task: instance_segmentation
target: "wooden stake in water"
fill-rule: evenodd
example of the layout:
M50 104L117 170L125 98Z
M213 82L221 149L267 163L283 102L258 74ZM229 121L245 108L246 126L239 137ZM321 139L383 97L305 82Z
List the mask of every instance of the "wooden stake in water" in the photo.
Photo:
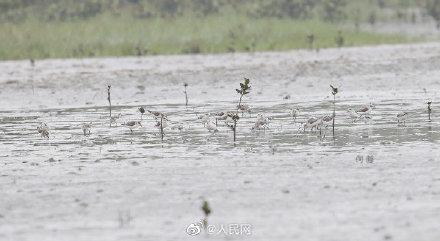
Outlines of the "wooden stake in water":
M111 97L111 85L108 85L107 93L108 95L107 99L109 103L109 108L110 126L111 128L112 118L112 112Z
M332 89L332 94L334 98L333 99L333 116L332 125L332 129L333 139L335 136L335 116L336 118L335 111L335 97L338 92L338 88L335 87L331 85L330 86Z

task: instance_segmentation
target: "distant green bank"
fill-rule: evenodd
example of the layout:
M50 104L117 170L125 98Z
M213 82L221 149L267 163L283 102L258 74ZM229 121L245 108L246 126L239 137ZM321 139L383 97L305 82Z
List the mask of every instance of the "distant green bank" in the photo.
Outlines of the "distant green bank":
M29 19L18 23L0 23L0 59L5 60L17 59L70 58L109 56L210 53L263 51L284 50L306 48L327 48L340 46L354 46L411 42L415 40L404 36L362 32L317 20L300 20L284 18L260 18L242 17L235 15L213 15L202 17L181 16L173 18L150 18L142 19L129 16L121 16L101 15L97 17L71 21L61 21L47 22Z

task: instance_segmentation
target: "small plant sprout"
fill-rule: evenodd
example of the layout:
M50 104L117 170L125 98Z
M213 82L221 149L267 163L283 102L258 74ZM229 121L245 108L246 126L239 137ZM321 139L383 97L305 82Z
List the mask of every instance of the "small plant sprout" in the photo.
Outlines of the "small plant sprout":
M203 204L201 208L204 213L203 225L206 229L208 222L208 217L211 213L212 212L208 202L205 200L203 203Z
M110 126L111 128L112 122L112 112L111 97L111 85L108 85L107 88L107 99L109 103L109 110Z
M233 124L231 125L227 125L232 129L233 133L233 137L234 147L236 142L237 123L239 119L239 115L238 114L242 105L242 100L244 96L250 93L251 86L248 84L250 84L250 80L248 78L244 78L244 82L242 83L240 83L240 89L236 89L236 91L240 96L239 101L237 107L237 111L234 113L232 113L228 114L228 117L232 119Z
M184 87L185 101L185 106L188 106L188 98L187 91L188 83L184 83L183 85Z
M430 122L431 120L431 115L432 111L431 106L432 102L430 101L428 101L427 104L428 105L427 109L428 113L428 118Z
M336 118L335 109L335 97L338 92L338 88L335 87L331 85L330 86L332 90L332 94L334 98L333 99L333 107L332 124L332 132L334 138L335 136L335 116Z
M139 107L138 110L140 112L141 116L140 120L142 121L143 117L143 116L145 113L145 109L143 107Z

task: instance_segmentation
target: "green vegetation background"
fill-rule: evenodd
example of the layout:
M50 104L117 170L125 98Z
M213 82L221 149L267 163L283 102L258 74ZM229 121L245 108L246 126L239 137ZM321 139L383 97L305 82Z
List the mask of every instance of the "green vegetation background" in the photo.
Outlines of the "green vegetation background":
M359 31L359 24L366 22L373 25L383 21L415 21L415 13L426 6L427 2L415 0L0 0L0 59L51 58L140 55L155 54L213 53L245 51L283 50L299 48L321 48L386 43L401 43L412 40L402 36L365 32Z

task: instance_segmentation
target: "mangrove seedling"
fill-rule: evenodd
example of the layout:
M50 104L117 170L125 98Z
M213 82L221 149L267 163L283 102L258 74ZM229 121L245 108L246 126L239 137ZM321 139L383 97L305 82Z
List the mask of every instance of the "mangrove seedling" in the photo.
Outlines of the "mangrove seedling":
M208 202L206 200L203 202L202 209L202 210L204 213L203 225L206 229L208 222L208 217L211 213L211 209Z
M183 84L184 88L185 100L185 106L188 106L188 99L187 90L188 84L186 83Z
M109 112L110 126L111 128L112 120L112 113L111 98L111 85L108 85L107 92L108 96L107 94L107 99L109 103Z
M427 107L428 112L428 116L430 122L431 120L431 115L432 111L431 106L432 102L430 100L428 103L427 101L428 109Z
M335 111L335 97L338 92L338 88L335 87L331 85L330 86L332 90L333 100L333 109L332 128L333 138L335 135L335 116L336 118Z
M250 93L251 86L250 85L250 81L248 78L244 78L244 82L242 83L240 83L240 89L236 89L236 91L240 96L239 101L237 107L237 109L235 113L229 113L228 116L232 119L233 125L228 127L232 128L233 134L234 147L236 142L237 123L239 119L239 115L238 114L242 105L242 100L244 96Z
M138 110L140 112L141 116L140 120L141 119L142 122L143 116L145 113L145 109L143 107L139 107Z

